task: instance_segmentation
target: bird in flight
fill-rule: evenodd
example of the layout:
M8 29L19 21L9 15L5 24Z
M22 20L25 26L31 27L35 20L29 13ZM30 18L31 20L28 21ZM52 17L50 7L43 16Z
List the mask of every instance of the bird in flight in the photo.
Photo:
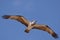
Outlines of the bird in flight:
M47 25L41 24L37 24L35 20L32 21L32 22L28 20L23 16L19 15L4 15L2 16L4 19L8 19L17 20L19 22L20 22L26 26L27 27L25 31L26 33L30 33L28 32L32 29L37 29L45 31L49 33L52 37L57 38L58 38L58 35Z

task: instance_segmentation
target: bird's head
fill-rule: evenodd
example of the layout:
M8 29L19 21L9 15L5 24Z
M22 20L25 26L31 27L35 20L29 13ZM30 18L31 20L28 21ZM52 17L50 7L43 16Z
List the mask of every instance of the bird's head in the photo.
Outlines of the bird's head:
M32 20L31 24L32 22L32 24L36 24L36 22L38 21Z

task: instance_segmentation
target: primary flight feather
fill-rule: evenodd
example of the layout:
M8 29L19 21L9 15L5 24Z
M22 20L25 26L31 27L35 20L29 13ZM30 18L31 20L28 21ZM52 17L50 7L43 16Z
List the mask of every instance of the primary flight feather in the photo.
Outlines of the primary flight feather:
M58 38L58 35L47 25L40 24L36 24L36 21L33 21L31 22L24 17L20 15L3 15L5 16L1 16L5 19L11 19L16 20L20 22L26 26L27 27L25 31L26 32L28 33L31 29L37 29L42 30L47 32L55 38Z

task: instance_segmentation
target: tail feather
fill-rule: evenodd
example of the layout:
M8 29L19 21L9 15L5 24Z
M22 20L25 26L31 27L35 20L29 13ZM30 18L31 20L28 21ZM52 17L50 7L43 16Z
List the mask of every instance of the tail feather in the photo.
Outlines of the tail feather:
M7 15L1 16L5 19L7 19L11 16Z
M58 38L58 35L54 32L52 35L54 38Z

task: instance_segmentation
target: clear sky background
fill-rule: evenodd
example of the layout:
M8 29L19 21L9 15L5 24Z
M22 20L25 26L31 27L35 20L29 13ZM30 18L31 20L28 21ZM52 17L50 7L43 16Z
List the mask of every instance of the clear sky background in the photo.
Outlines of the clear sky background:
M0 0L0 40L60 40L60 0ZM27 28L25 26L18 22L14 20L8 20L10 19L7 20L2 18L3 15L21 15L25 17L29 20L32 21L32 20L36 20L38 22L36 23L42 24L46 24L50 26L50 28L51 28L58 34L59 38L58 39L54 39L51 35L46 32L39 30L34 29L29 32L31 33L28 33L28 34L23 31Z

